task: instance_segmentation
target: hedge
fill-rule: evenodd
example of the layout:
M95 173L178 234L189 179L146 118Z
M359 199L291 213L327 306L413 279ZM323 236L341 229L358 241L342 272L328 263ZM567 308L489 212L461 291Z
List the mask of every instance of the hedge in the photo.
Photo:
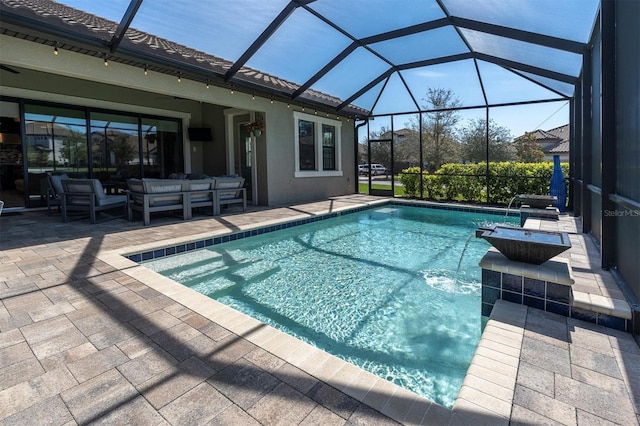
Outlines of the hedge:
M468 164L451 163L443 165L431 175L426 170L422 170L423 198L438 200L473 202L480 202L494 204L508 204L513 197L518 194L549 194L549 184L553 170L553 162L526 163L518 162L490 162L488 167L489 175L488 185L489 197L487 201L487 192L486 163ZM403 170L398 176L405 189L405 197L420 198L420 167L411 167ZM561 163L564 176L568 176L569 167L568 163Z

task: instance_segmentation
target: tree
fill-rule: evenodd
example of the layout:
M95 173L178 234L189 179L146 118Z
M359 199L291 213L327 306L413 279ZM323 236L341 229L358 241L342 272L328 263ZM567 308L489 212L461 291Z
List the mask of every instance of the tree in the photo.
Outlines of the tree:
M48 167L51 163L50 156L51 150L43 147L39 145L35 145L30 142L27 147L27 153L28 163L30 167Z
M428 103L421 108L430 112L421 113L423 138L423 158L429 172L434 172L444 163L457 161L457 144L454 137L455 127L460 118L456 110L463 105L451 89L433 88L428 88L426 98L422 99ZM419 130L419 123L415 122L411 124L414 130Z
M530 132L526 132L525 135L515 140L516 153L518 161L525 162L540 162L544 157L544 153L540 144L536 140L534 133Z
M377 131L371 131L369 137L369 142L371 157L371 164L382 164L390 170L392 166L391 161L391 156L390 143L386 141L382 142L376 142L377 139L385 139L390 138L391 133L389 128L383 126Z
M76 168L87 164L87 141L86 134L72 129L68 129L69 133L68 136L63 137L62 144L60 151L60 157L65 160L67 160L70 166Z
M129 135L124 134L120 134L115 138L113 146L113 150L115 155L116 164L119 168L126 167L131 160L135 158L138 153L137 141ZM154 142L155 144L155 137Z
M420 142L419 133L413 129L405 128L395 132L394 139L394 160L397 166L399 163L403 168L410 167L415 167L420 165L420 157L419 152ZM410 124L404 124L407 126Z
M459 137L461 149L462 159L467 162L476 163L486 161L486 146L487 142L486 133L486 120L481 118L469 120L468 126L462 128L459 132ZM502 161L510 161L514 159L515 155L513 147L510 142L511 138L510 130L506 127L500 126L491 119L489 121L489 161L499 162Z

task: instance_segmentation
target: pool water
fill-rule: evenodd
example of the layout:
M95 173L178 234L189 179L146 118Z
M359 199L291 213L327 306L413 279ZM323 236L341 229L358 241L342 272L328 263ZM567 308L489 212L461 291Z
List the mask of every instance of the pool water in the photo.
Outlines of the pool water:
M390 205L221 244L183 254L145 262L145 266L206 295L442 405L452 407L480 338L481 332L481 271L477 263L490 246L485 240L474 238L475 228L493 223L518 220L495 215Z

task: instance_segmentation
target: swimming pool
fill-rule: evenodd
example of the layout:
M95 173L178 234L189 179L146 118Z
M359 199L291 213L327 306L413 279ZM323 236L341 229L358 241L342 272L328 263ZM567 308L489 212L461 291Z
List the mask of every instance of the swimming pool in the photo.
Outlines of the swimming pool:
M479 213L389 205L217 245L179 255L143 262L145 266L206 295L445 406L453 405L481 334L480 296L481 280L478 262L489 246L484 240L473 238L474 230L481 225L504 221L504 217ZM463 249L465 251L456 281L456 273Z

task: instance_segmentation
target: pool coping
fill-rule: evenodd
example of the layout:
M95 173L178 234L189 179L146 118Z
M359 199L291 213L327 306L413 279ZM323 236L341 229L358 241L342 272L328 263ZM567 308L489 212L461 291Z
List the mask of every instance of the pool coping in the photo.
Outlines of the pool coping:
M497 383L495 378L504 373L504 364L479 353L482 344L482 351L497 351L496 344L506 346L508 351L502 355L519 360L520 347L517 342L505 345L501 341L505 336L500 331L510 325L500 326L510 316L502 313L512 304L505 302L493 313L483 332L453 407L449 409L296 338L155 272L130 259L132 255L147 253L173 246L195 244L193 249L201 248L195 242L242 233L249 233L269 227L289 228L301 224L386 205L404 205L458 211L504 213L504 209L461 206L417 201L402 201L383 199L363 203L359 206L347 206L322 214L301 213L299 217L270 220L235 229L172 239L113 250L99 251L95 256L112 267L150 287L256 345L342 392L399 422L413 424L449 423L455 414L464 416L473 415L476 422L481 415L491 420L492 424L508 424L513 392L504 392L504 383ZM498 328L498 337L493 337L493 328ZM520 332L520 345L522 340L523 328ZM494 395L505 395L503 400ZM484 340L488 327L490 332ZM514 375L511 391L515 385ZM487 366L487 361L496 367Z

